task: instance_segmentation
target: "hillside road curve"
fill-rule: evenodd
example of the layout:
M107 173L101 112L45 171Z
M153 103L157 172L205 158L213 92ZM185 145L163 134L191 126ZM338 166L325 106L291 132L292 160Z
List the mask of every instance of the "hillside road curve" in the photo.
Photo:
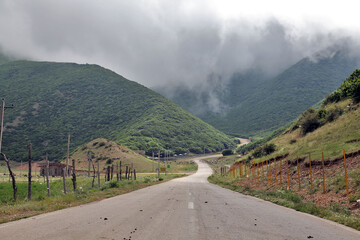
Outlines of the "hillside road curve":
M206 178L212 174L211 168L199 158L195 161L199 164L198 170L195 174L104 200L76 207L70 208L0 225L0 239L32 240L53 239L116 239L147 240L201 239L272 239L276 240L295 239L360 240L360 232L333 222L322 219L258 199L225 189L209 183Z

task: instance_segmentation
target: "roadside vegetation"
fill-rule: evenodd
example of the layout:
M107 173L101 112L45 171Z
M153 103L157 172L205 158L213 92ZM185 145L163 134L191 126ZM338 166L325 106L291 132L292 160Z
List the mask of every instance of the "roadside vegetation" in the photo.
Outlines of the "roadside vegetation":
M253 143L239 148L238 152L244 155L236 159L213 159L209 162L215 170L215 174L209 178L209 181L227 188L267 200L288 207L335 221L360 230L360 102L360 70L356 70L347 78L338 90L328 96L317 109L310 108L306 111L289 127L274 134L272 138L257 144ZM235 162L229 167L226 175L220 175L219 171L220 167L227 166L230 160ZM345 168L344 149L346 158L346 172ZM347 172L347 179L344 173Z
M209 182L216 184L228 189L259 198L287 207L292 208L298 211L311 214L337 222L356 229L360 231L360 214L353 213L345 203L332 202L327 206L320 206L313 201L305 198L305 197L294 190L287 190L285 186L284 188L275 190L270 186L265 186L259 189L249 182L250 180L241 181L238 177L234 179L230 173L225 176L221 176L218 172L208 178ZM311 194L316 195L306 190L306 194ZM338 189L339 185L333 186Z
M96 177L94 183L94 187L92 187L92 177L87 177L87 174L77 174L77 188L74 192L70 177L66 179L66 183L67 193L65 194L63 188L63 182L62 178L56 177L50 177L50 196L47 195L47 185L44 177L37 175L32 176L32 197L30 201L27 199L28 195L27 170L17 168L13 165L14 173L16 174L17 192L17 200L13 201L13 194L12 183L9 179L8 173L4 165L0 165L0 223L26 218L36 215L78 205L100 200L122 194L180 177L186 176L187 174L197 170L197 166L192 160L186 159L182 159L168 163L169 167L166 172L160 172L160 178L157 177L157 173L138 173L135 180L126 180L116 181L116 175L112 181L105 182L103 173L101 177L100 187L98 184L98 178ZM159 167L168 167L163 164Z

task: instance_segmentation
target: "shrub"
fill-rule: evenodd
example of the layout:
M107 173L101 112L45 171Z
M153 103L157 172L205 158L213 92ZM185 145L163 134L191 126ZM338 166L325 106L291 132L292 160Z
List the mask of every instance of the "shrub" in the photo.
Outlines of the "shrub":
M293 144L297 142L297 140L295 139L291 139L290 142L290 144Z
M109 187L112 188L118 188L119 186L118 182L116 181L111 181Z
M256 148L255 148L253 153L252 154L253 157L255 158L259 158L263 156L264 154L263 149L262 147L258 147Z
M105 146L105 142L100 142L99 145L99 147Z
M304 135L317 129L317 128L321 126L321 124L319 120L318 115L314 109L310 108L304 113L299 121L299 123L301 126L301 133Z
M226 149L222 151L222 155L225 156L232 155L233 153L234 152L230 149Z
M264 150L265 155L267 155L273 153L276 149L276 145L273 143L269 143L271 144L265 144L263 148Z
M335 120L340 116L342 115L343 111L341 108L337 107L336 108L329 110L327 117L327 121L330 122L334 121Z
M107 159L106 164L112 164L113 163L113 159L109 159L111 158Z

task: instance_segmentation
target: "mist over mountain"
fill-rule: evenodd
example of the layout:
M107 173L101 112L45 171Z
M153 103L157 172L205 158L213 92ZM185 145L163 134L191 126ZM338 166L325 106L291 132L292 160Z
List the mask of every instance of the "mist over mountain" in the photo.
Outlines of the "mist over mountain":
M355 69L360 67L360 57L346 43L333 46L303 59L274 77L270 77L260 69L256 69L246 72L234 74L226 84L206 84L206 87L188 88L183 87L175 88L175 91L164 91L160 89L157 90L183 107L219 129L229 134L240 136L263 136L294 119L304 110L320 101L328 94L335 90L338 85Z

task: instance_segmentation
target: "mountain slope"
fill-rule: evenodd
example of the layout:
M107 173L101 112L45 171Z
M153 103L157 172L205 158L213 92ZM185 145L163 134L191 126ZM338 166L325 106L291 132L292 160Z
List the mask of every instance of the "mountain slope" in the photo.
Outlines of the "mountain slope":
M250 153L256 159L263 160L278 156L290 155L293 160L296 156L303 157L307 157L310 151L314 159L321 159L321 154L323 151L327 158L334 158L342 156L342 150L344 149L348 152L354 152L359 151L360 147L360 78L360 70L355 70L336 91L329 95L323 102L318 111L311 108L302 113L298 121L280 135L270 140L267 144L275 144L275 150L269 154L252 154L255 152L259 152L260 148L256 149ZM251 149L250 146L241 147L244 152ZM341 97L333 99L333 96L339 92Z
M253 72L242 74L235 74L227 86L225 86L221 95L217 95L213 98L219 99L223 111L214 111L210 108L205 112L200 112L188 106L194 106L197 104L189 102L187 95L193 95L196 90L192 91L190 90L185 94L181 92L171 97L174 101L198 116L204 121L229 134L237 136L265 136L280 127L293 120L306 109L322 100L326 95L335 90L344 79L355 69L359 67L359 59L349 57L347 50L341 49L333 55L325 57L317 57L317 60L303 59L274 78L268 79L260 73ZM181 99L186 97L186 105Z
M71 132L71 150L96 138L103 137L134 149L152 150L165 148L180 151L201 151L204 147L209 151L219 150L233 144L232 140L224 134L193 116L162 96L134 82L128 80L111 71L95 65L81 65L69 63L34 62L30 61L16 61L0 65L0 96L6 98L6 104L14 104L16 108L6 110L3 149L12 159L20 160L26 158L27 143L32 142L34 159L42 158L47 150L51 159L58 159L66 155L67 133Z
M302 60L275 78L266 82L253 91L253 95L231 110L225 117L226 124L223 126L213 125L226 132L239 135L246 135L255 134L257 135L266 134L284 125L295 118L309 107L315 104L324 98L328 94L336 89L339 85L355 68L359 66L356 60L348 58L340 53L333 56L335 57L322 59L317 62L313 62L307 58ZM206 122L213 123L209 118Z

